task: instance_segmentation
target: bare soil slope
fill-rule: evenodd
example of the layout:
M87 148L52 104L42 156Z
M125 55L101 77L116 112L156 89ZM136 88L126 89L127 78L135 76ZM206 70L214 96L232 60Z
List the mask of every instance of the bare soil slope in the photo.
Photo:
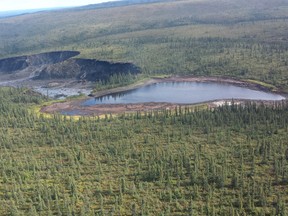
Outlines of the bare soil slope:
M114 63L106 61L98 61L94 59L71 58L80 54L80 52L74 51L61 51L57 52L42 53L35 55L15 57L10 58L0 59L0 77L1 81L6 81L13 82L13 80L26 79L40 80L63 79L71 79L91 81L108 80L111 75L116 74L139 73L141 69L130 63Z

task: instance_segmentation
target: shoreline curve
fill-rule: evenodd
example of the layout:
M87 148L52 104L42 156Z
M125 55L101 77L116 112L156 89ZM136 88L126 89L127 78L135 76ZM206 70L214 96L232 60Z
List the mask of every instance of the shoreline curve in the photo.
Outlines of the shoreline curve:
M231 99L226 100L224 99L191 104L162 103L152 102L144 103L122 104L112 104L104 105L106 104L83 107L81 104L85 99L82 98L70 101L58 102L45 106L40 109L40 112L44 113L53 114L61 112L67 115L76 116L98 116L108 114L116 114L146 111L174 109L175 107L194 106L198 104L204 104L208 107L216 107L220 104L231 103ZM254 90L258 90L280 94L282 96L287 100L287 96L285 93L278 90L272 91L268 88L260 84L231 78L223 77L206 77L178 76L173 77L159 78L152 78L143 82L134 84L127 86L115 88L113 89L103 90L90 95L92 97L98 97L103 96L108 94L117 93L125 91L131 90L152 84L156 83L165 82L214 82L226 84L231 84L237 86L249 88ZM274 103L275 101L252 100L242 99L234 99L233 101L239 104L244 103L248 101L252 101L258 103L263 103L268 105Z

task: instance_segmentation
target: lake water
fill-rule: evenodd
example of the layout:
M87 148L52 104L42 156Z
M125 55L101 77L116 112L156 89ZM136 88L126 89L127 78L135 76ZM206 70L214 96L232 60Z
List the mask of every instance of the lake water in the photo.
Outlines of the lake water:
M239 99L262 100L280 100L285 99L283 96L275 94L236 86L228 84L207 82L162 82L119 93L116 93L96 98L89 99L83 102L81 106L89 106L101 104L123 104L134 103L157 102L163 102L183 104L188 104L199 103L213 100L228 99Z

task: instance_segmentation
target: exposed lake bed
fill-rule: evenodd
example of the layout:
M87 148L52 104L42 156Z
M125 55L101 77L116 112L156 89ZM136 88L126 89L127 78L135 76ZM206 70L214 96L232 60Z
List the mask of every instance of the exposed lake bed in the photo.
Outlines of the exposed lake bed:
M93 115L114 114L131 112L172 109L178 106L189 106L201 103L204 103L211 107L215 107L225 103L233 101L239 103L243 103L247 101L253 101L261 103L271 104L275 101L285 100L286 96L277 92L269 92L269 90L263 86L256 83L242 81L228 78L210 77L170 77L168 78L154 78L138 84L119 88L101 91L94 94L92 98L55 103L51 105L43 107L41 111L49 113L59 113L67 115ZM163 95L163 91L164 91L164 99L162 100L147 99L143 101L143 91L147 93L148 96ZM197 96L198 100L194 101L189 100L185 101L185 99L189 98L189 95ZM233 97L233 93L233 92L241 90L242 97L238 95ZM139 100L139 94L137 101L135 98L135 94L133 97L133 92L140 93L141 100ZM215 88L222 91L217 92L218 97L209 97L215 95ZM161 91L161 87L164 86L167 89ZM155 87L160 87L158 94ZM121 96L126 97L123 104L123 97L121 100ZM173 97L172 101L166 100ZM166 90L170 88L170 93ZM225 97L225 92L229 94ZM110 98L110 102L106 103L108 100ZM181 98L182 101L177 100Z

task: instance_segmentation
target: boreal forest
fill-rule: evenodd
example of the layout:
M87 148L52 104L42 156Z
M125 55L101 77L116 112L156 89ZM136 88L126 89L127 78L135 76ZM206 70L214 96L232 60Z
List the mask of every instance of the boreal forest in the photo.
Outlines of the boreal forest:
M131 216L229 215L282 216L288 215L288 73L288 0L171 0L165 1L124 1L57 10L44 11L0 18L0 215L9 216L75 215L88 216L92 215ZM142 83L153 78L180 77L209 77L238 80L252 84L262 90L282 95L284 99L276 101L261 101L245 100L240 102L232 100L219 106L203 103L175 106L171 108L147 110L100 115L64 115L58 112L52 113L43 112L42 108L58 103L86 98L83 94L59 100L40 93L28 85L10 85L12 79L23 81L30 70L39 76L30 80L32 85L44 82L51 87L58 79L64 82L75 77L79 85L91 85L93 93ZM101 72L94 74L94 67Z

